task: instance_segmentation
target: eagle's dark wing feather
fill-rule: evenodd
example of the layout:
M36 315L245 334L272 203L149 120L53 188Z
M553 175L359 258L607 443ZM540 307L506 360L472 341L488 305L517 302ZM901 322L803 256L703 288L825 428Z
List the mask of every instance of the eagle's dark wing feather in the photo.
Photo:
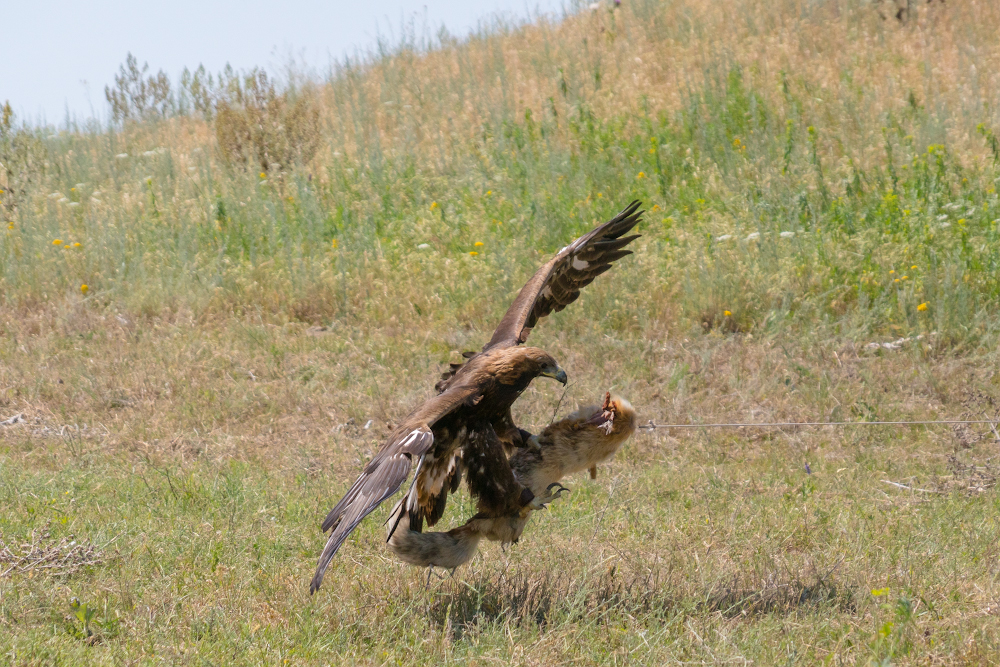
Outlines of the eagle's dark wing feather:
M320 557L318 566L310 587L311 594L319 588L328 565L344 541L366 516L385 500L396 493L409 474L413 461L417 460L432 447L434 440L431 428L436 422L464 404L476 391L475 387L457 386L428 400L407 417L403 424L395 430L389 440L371 460L353 485L327 516L322 525L324 531L333 530Z
M592 230L561 250L555 257L539 269L521 290L483 351L499 346L515 346L524 342L537 320L554 311L558 312L578 297L581 289L610 268L613 261L632 253L621 249L640 235L623 236L641 221L640 201L634 201L614 218Z

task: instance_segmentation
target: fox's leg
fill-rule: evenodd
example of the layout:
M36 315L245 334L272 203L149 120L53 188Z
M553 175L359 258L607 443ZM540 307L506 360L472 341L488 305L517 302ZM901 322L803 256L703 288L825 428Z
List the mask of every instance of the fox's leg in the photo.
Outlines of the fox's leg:
M438 577L439 580L443 580L445 577L439 574L434 571L435 566L433 564L428 567L428 575L425 590L429 590L431 579L432 574ZM457 568L453 568L451 571L452 575Z

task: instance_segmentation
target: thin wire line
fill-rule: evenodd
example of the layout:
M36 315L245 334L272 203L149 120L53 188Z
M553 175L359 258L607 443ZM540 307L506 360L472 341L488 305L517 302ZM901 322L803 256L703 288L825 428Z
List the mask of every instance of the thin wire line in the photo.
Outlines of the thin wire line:
M988 424L992 425L1000 424L999 420L927 420L923 421L870 421L854 422L850 421L828 422L784 422L762 423L716 423L696 424L692 423L682 424L661 424L650 422L636 428L649 430L664 428L714 428L771 427L820 426L864 426L887 425L925 425Z

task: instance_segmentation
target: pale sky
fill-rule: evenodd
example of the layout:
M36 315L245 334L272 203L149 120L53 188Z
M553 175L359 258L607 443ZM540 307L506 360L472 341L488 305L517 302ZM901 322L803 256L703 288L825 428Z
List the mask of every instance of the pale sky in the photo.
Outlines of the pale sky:
M334 1L286 0L282 2L182 0L165 3L106 0L71 2L64 0L4 0L0 5L0 103L9 99L19 119L63 125L67 111L80 120L93 116L108 117L104 91L129 52L149 64L151 73L163 69L175 85L185 65L193 70L201 63L212 73L221 70L227 62L238 70L261 66L275 73L293 58L324 74L332 62L373 47L379 34L394 43L403 24L414 20L419 32L435 34L443 24L453 36L465 36L482 21L499 14L520 19L541 13L559 16L572 0L388 0Z

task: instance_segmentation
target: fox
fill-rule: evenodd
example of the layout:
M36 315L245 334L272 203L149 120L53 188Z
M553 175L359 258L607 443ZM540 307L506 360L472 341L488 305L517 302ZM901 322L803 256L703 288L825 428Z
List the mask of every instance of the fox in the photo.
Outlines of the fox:
M541 501L524 507L514 514L503 516L490 516L480 511L464 524L446 532L420 532L410 529L407 514L400 502L385 523L396 526L388 538L389 549L403 562L416 566L429 568L428 582L435 566L453 571L473 558L482 540L499 542L502 547L518 542L532 512L543 508L569 490L559 483L564 477L587 470L591 479L597 479L597 465L610 460L637 428L637 419L634 408L627 400L606 391L603 403L586 406L549 425L538 435L532 435L509 459L512 472L519 483L531 491Z

